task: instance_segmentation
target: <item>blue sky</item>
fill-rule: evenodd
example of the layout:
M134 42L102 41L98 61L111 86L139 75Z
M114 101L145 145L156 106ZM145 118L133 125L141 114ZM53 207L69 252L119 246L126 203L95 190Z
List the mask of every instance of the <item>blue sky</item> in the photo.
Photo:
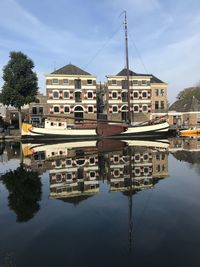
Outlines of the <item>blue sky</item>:
M139 73L151 73L168 83L168 97L171 104L174 100L178 92L186 87L196 85L200 80L200 0L92 0L59 0L55 1L49 0L0 0L0 67L1 75L3 66L9 61L9 51L21 51L29 56L34 62L39 81L40 91L45 92L44 73L50 73L55 69L71 63L97 76L98 81L105 81L105 75L118 73L125 65L124 45L123 16L119 16L123 10L127 10L129 38L129 51L130 69ZM0 87L4 80L0 79Z

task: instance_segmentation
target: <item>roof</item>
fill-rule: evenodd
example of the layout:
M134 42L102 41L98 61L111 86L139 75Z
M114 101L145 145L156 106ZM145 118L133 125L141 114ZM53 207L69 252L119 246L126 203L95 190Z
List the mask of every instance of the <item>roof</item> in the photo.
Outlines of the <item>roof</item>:
M197 98L193 97L191 98L186 98L179 100L175 101L169 108L170 111L184 112L199 111L200 111L200 102Z
M150 76L150 74L140 74L136 73L131 70L129 70L129 76ZM127 76L127 69L125 68L121 70L116 76Z
M81 69L74 65L70 64L69 64L65 66L57 70L56 70L50 74L54 74L69 75L91 75L91 74Z
M164 83L164 82L153 75L151 74L143 74L134 72L131 70L129 70L129 76L151 76L151 83ZM127 69L125 68L121 70L116 76L127 76Z
M152 76L151 81L151 83L164 83L164 82L153 75L150 76Z

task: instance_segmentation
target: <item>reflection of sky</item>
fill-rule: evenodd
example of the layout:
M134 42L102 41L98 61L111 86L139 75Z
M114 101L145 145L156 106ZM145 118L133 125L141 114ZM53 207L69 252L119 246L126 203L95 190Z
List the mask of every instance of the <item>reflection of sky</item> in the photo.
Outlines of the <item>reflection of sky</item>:
M4 251L16 253L17 266L96 266L199 266L200 262L198 254L200 239L199 229L200 219L200 205L199 201L200 189L200 181L198 173L188 167L188 163L176 160L173 156L169 154L169 177L158 182L153 189L145 190L134 195L132 199L133 207L133 219L132 252L128 253L129 243L129 198L121 193L117 192L113 193L109 192L109 186L106 181L100 185L100 192L75 206L69 203L49 198L49 172L42 174L42 199L40 203L40 210L28 223L17 223L14 213L9 210L5 201L6 193L1 194L4 190L1 185L0 199L0 226L1 246Z
M0 64L0 69L7 63L9 51L20 50L30 56L35 63L39 79L39 84L43 93L45 90L44 73L50 73L56 68L62 67L70 62L97 76L99 80L104 81L107 74L117 74L124 66L124 52L123 29L119 29L124 19L118 15L124 10L128 11L129 41L130 68L139 73L152 73L169 84L169 98L170 102L175 99L177 92L187 86L195 85L199 81L200 43L200 18L200 1L145 0L85 1L80 0L70 1L59 0L58 4L50 0L37 1L17 0L0 0L0 7L1 12L0 21L0 47L1 51Z

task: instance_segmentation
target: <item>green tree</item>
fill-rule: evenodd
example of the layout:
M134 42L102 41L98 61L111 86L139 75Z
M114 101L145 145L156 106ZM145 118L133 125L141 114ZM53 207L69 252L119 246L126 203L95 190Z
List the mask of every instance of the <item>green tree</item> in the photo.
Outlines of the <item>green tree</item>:
M34 101L38 90L38 81L37 76L35 72L33 72L34 65L33 61L21 52L10 52L10 59L3 69L3 78L4 82L0 96L0 101L5 105L9 105L13 106L18 109L19 117L19 127L21 131L21 107L24 105Z
M177 99L182 100L187 100L194 97L200 101L200 85L196 85L198 86L186 88L179 92L179 93L177 97Z

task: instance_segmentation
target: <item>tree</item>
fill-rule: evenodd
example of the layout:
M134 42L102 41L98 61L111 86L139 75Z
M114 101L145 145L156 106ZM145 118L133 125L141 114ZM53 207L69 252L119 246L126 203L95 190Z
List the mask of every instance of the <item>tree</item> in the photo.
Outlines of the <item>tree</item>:
M13 106L18 109L19 117L19 128L21 131L21 107L24 105L34 101L37 93L38 87L38 81L37 76L35 72L33 72L34 65L33 61L21 52L10 52L10 59L3 69L3 78L4 82L0 96L0 101L5 105L9 105Z
M200 100L200 86L194 86L196 87L192 87L186 88L179 92L178 96L177 97L178 100L188 100L194 97L199 100Z

